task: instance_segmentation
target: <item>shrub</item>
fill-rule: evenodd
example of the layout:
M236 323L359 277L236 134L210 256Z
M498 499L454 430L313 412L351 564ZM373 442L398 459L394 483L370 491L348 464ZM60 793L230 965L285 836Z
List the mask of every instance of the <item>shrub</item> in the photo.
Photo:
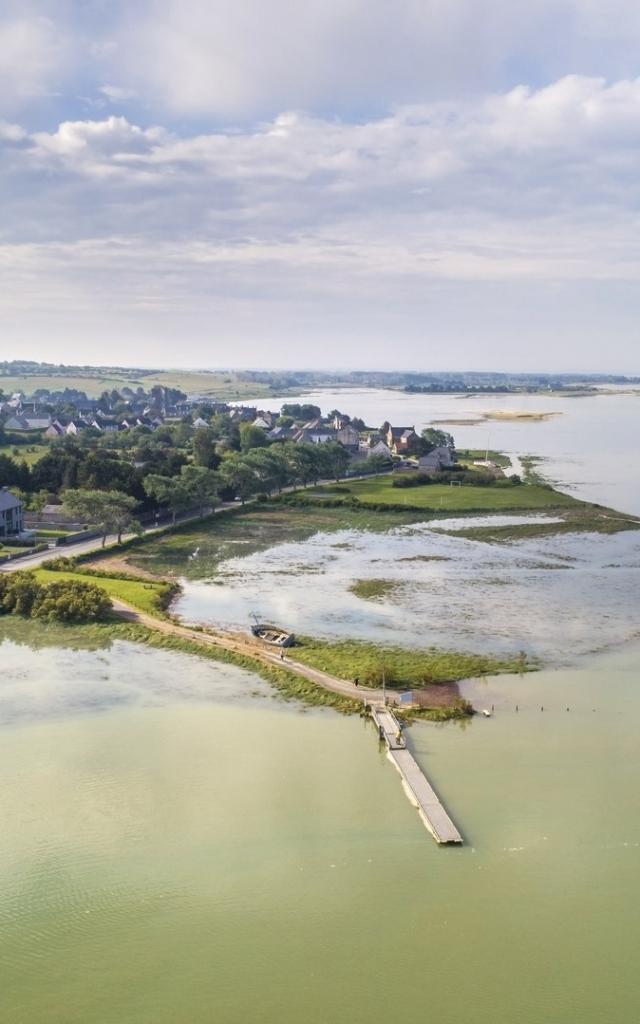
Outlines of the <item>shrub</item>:
M34 576L28 572L17 572L13 574L3 574L0 578L0 608L1 612L30 616L35 602L41 589Z
M106 592L94 584L73 580L62 580L46 585L40 584L31 572L17 572L13 574L0 574L0 612L47 620L74 623L94 621L104 618L112 607L111 601Z
M112 608L111 600L103 589L94 584L73 580L61 580L42 587L33 604L31 613L31 617L54 621L78 623L98 620L104 618Z
M422 472L410 472L398 476L394 476L392 480L392 487L397 488L405 488L428 485L433 483L433 476Z

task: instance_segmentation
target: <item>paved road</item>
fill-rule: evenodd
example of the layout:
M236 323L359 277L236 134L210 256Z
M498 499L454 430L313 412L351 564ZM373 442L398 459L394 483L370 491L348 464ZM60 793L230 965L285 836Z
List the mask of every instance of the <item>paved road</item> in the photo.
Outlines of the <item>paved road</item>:
M104 546L101 537L53 548L30 556L15 558L17 559L0 564L0 572L9 572L37 568L50 560L65 556L70 557L100 551L104 548L117 544L118 539L117 535L113 534L107 536ZM237 502L223 502L214 509L208 509L205 515L218 514L229 511L240 511L255 503L255 499L251 499L244 504ZM172 525L165 522L159 525L152 525L144 529L144 536L149 536ZM181 525L187 522L196 522L203 517L198 514L191 514L177 518L176 525ZM367 474L367 476L349 477L347 483L383 474ZM283 489L282 493L288 493L305 489L294 486L290 486ZM132 539L136 534L124 534L122 540ZM319 481L319 485L335 482L330 480Z
M80 541L72 544L57 546L42 552L32 555L18 558L0 565L0 571L9 572L36 568L50 560L65 556L74 557L78 555L100 551L118 543L118 537L115 533L107 536L104 546L101 537L94 537L85 541ZM213 510L209 509L205 512L205 516L230 510L238 510L241 506L235 503L224 503ZM157 532L165 530L172 524L164 523L144 528L144 536L150 536ZM177 518L176 526L189 522L198 522L202 517L198 513ZM137 536L131 533L124 533L122 539L127 540Z

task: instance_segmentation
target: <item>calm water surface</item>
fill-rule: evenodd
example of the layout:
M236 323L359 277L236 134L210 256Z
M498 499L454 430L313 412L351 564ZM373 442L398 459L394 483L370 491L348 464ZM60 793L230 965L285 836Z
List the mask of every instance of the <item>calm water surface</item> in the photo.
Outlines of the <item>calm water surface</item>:
M547 397L540 395L502 395L475 397L412 395L386 390L339 389L312 392L299 398L271 399L267 404L276 410L286 401L312 402L327 412L336 407L347 414L361 416L370 426L379 426L386 420L398 425L413 425L419 431L436 420L470 420L472 425L442 425L453 434L459 447L492 448L518 455L533 454L545 458L544 472L579 496L640 515L640 476L635 455L640 421L640 392L601 395L583 398ZM483 421L480 414L494 410L556 413L553 418L543 421Z
M632 642L558 670L467 684L476 706L495 706L494 718L473 720L466 728L413 725L410 740L468 841L461 850L439 850L419 822L367 723L328 712L305 712L274 699L268 687L243 670L121 642L91 651L69 647L68 633L0 623L0 1021L14 1024L227 1024L334 1021L379 1024L401 1017L457 1024L625 1024L637 1017L638 880L640 872L640 649ZM550 605L557 609L577 591L561 581L582 572L584 602L572 605L574 632L564 631L564 647L575 662L585 631L599 647L598 589L611 620L623 622L621 634L606 626L614 642L632 636L638 598L629 539L604 538L620 549L549 547L523 551L506 587L516 601L532 586L529 633L541 635L553 620L530 580L545 571ZM640 513L640 485L635 465L637 398L573 400L570 415L542 424L496 425L519 434L512 450L546 453L541 440L552 427L564 447L549 465L574 468L565 479L589 496ZM571 570L541 569L563 555L578 559ZM412 544L456 544L453 539L418 536ZM452 561L433 565L464 575L451 550ZM318 576L313 601L322 601L326 580ZM349 547L336 551L338 560L356 557ZM446 398L441 406L479 406ZM499 576L504 564L477 568ZM332 404L356 411L343 396ZM496 430L492 445L508 448Z
M419 822L367 723L322 712L301 712L270 699L251 697L255 681L245 672L121 643L103 652L25 649L8 640L1 650L14 693L2 702L0 882L0 1019L15 1024L189 1024L298 1021L380 1022L397 1018L399 1006L411 1018L451 1022L621 1022L633 1019L638 996L636 958L640 932L636 892L640 858L640 759L636 732L640 711L636 650L594 659L584 669L479 683L471 696L496 707L495 718L465 728L412 727L415 748L464 831L468 844L461 850L439 850ZM28 711L21 719L15 712L20 694ZM78 706L79 686L86 687L87 702ZM109 681L117 694L109 704Z

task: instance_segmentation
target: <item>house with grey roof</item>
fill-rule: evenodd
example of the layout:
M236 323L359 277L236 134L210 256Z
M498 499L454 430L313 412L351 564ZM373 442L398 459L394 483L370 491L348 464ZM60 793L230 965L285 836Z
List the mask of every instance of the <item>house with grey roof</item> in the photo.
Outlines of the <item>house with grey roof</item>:
M453 451L449 447L443 446L437 446L429 453L420 457L418 461L418 467L420 471L428 473L436 473L444 470L449 469L455 465L455 459Z
M15 415L9 417L5 422L4 426L5 430L18 432L37 431L46 431L51 423L51 417L46 417Z
M294 434L293 439L294 443L305 443L317 445L336 441L336 432L331 428L321 426L312 428L305 426Z
M5 487L0 489L0 538L13 536L22 532L23 528L23 507L22 502Z

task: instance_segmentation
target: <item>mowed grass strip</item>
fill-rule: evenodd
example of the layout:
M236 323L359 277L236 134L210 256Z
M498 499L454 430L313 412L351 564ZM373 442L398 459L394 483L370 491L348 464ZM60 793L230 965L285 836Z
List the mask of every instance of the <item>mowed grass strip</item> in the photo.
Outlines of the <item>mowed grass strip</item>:
M349 483L345 486L354 497L363 502L398 505L405 505L409 508L423 508L430 511L473 511L492 512L508 510L533 510L575 507L583 503L570 496L542 486L524 484L510 487L430 484L408 488L393 488L392 477L384 476ZM314 493L321 495L324 488L317 488Z
M35 576L40 583L47 584L63 579L76 580L93 584L105 590L111 598L122 601L140 610L156 616L162 614L165 600L170 586L162 582L137 581L121 579L114 577L99 577L79 572L49 570L42 568L34 571Z

